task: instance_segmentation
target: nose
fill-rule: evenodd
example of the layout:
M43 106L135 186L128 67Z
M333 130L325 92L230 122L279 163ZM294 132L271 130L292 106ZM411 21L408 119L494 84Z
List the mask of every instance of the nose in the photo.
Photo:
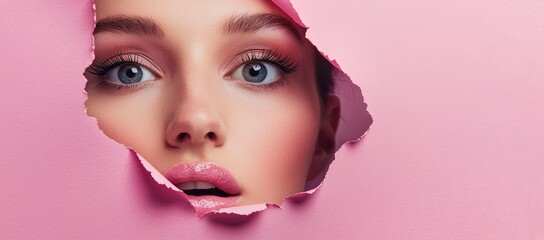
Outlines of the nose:
M168 146L180 148L185 145L198 146L209 145L217 147L223 145L226 139L226 129L221 117L215 106L210 102L202 101L203 99L196 100L194 99L185 99L184 103L178 105L173 114L167 127L166 139Z

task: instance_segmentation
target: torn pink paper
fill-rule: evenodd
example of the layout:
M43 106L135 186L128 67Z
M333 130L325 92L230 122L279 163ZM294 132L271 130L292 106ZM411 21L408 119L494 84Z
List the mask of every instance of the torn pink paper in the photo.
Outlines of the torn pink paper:
M342 123L337 133L337 148L339 148L345 143L349 141L352 142L360 140L366 133L372 123L372 116L366 111L367 107L360 89L357 85L353 83L349 76L343 72L341 67L338 63L333 55L329 55L328 52L324 52L320 47L322 38L316 38L317 40L309 36L308 37L312 42L312 43L320 49L323 55L333 63L340 71L336 73L335 80L335 94L339 96L341 100L342 112ZM308 28L307 34L312 35L313 31L312 27L306 27L302 21L299 15L289 0L271 0L280 8L291 17L292 20L304 27Z
M300 18L298 14L294 8L289 0L270 0L273 2L282 10L291 17L292 20L296 23L305 28L307 28L306 27Z
M91 62L92 1L57 0L53 1L0 1L0 43L2 83L0 90L0 160L0 239L332 239L542 239L544 235L543 147L544 133L542 112L544 85L544 22L544 1L481 1L475 0L437 1L310 1L292 0L293 4L310 29L311 39L325 52L338 61L354 82L362 87L376 122L362 144L346 145L340 149L323 186L302 204L286 202L279 208L270 205L267 210L241 218L216 214L197 220L191 207L181 203L176 192L162 189L131 153L99 132L95 121L83 113L85 80L80 71ZM331 31L343 37L330 37Z

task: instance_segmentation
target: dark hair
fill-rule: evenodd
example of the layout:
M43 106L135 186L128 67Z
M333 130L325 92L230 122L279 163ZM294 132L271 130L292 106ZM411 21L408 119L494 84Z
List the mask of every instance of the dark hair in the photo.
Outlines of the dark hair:
M317 85L317 89L322 102L326 105L327 103L327 98L330 93L334 90L334 84L333 75L335 70L335 66L334 66L322 55L318 49L314 45L315 72L316 79Z

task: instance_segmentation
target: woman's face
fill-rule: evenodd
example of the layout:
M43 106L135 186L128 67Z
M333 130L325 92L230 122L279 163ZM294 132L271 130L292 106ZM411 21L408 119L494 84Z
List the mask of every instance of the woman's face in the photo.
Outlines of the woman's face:
M288 196L303 190L306 182L321 170L325 153L322 147L323 129L329 127L326 123L316 86L312 45L304 38L303 30L291 22L287 16L267 0L235 0L230 1L204 0L195 1L181 0L152 1L148 0L96 0L97 25L95 31L95 62L86 70L88 99L86 103L88 115L96 118L99 126L107 136L135 150L179 188L185 191L193 205L203 212L231 206L270 202L279 204Z

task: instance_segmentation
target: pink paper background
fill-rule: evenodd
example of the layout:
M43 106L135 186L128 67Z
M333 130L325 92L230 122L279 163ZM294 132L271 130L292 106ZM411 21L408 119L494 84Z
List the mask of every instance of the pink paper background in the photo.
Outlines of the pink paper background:
M340 65L362 89L374 121L370 131L361 142L345 146L339 151L322 188L302 204L291 202L245 218L234 218L227 224L220 217L196 219L190 209L148 183L146 173L125 149L102 135L93 120L85 116L82 70L91 60L92 5L90 1L55 0L55 1L0 2L0 72L3 76L0 91L0 239L60 238L83 239L210 238L293 239L544 239L544 115L541 111L544 105L544 2L539 0L507 1L466 0L436 1L415 0L347 1L337 5L330 1L292 1L305 25L310 27L309 36L320 49L338 61Z

